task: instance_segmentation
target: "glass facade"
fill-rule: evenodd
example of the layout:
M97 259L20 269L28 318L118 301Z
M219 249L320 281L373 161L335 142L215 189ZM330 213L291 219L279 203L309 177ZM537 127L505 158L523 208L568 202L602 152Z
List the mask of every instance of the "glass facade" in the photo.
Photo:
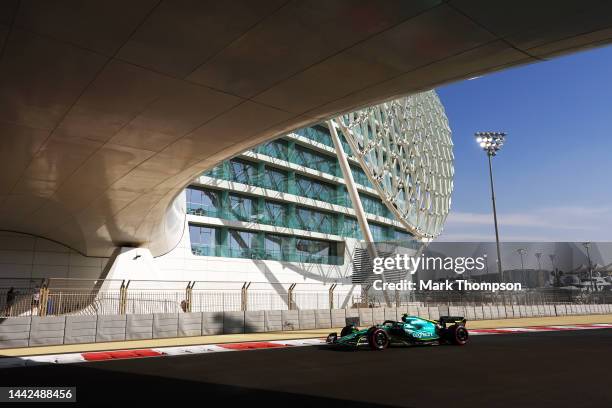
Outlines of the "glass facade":
M257 213L253 198L243 195L232 193L230 193L228 198L229 198L228 218L233 220L246 221L252 221L256 219Z
M319 180L308 177L300 176L296 176L296 194L302 196L326 202L337 203L336 190L335 186Z
M216 217L223 217L220 196L220 192L215 190L194 188L188 188L186 191L186 196L187 210L189 214Z
M192 251L195 255L210 256L215 255L214 251L217 244L217 229L212 227L190 225L189 229Z
M320 232L328 234L336 234L339 232L334 229L334 214L303 207L298 207L296 211L296 223L295 227L303 230Z
M257 192L241 193L218 187L208 188L191 186L187 190L187 210L190 214L215 217L223 219L292 228L297 231L308 231L340 236L348 238L363 239L357 220L344 212L319 210L279 196L272 199L261 196ZM305 238L299 235L272 234L255 229L236 229L229 227L202 227L190 225L193 253L199 255L331 264L342 264L342 254L338 254L338 243ZM281 164L235 158L222 163L203 175L307 198L351 208L351 203L346 187L337 181L325 181L299 172ZM312 169L329 175L342 177L337 157L304 145L306 142L288 136L255 147L254 152ZM387 224L369 222L374 241L413 241L410 234L394 227L391 222L394 217L378 197L360 192L360 198L366 213L389 219ZM319 125L299 130L294 133L330 147L334 147L327 128ZM356 183L368 187L372 187L364 171L357 165L351 163L351 170ZM345 139L341 141L346 152L351 152Z
M343 257L338 255L338 242L298 238L282 235L228 228L225 235L220 227L213 227L190 225L189 230L191 242L192 254L202 256L220 256L234 258L252 259L339 265L343 264Z
M332 175L338 175L339 170L338 162L336 158L327 155L302 146L296 146L295 148L294 163L302 166L311 168Z
M258 172L257 165L258 164L238 159L233 159L229 161L229 180L240 183L244 184L257 185L258 181Z

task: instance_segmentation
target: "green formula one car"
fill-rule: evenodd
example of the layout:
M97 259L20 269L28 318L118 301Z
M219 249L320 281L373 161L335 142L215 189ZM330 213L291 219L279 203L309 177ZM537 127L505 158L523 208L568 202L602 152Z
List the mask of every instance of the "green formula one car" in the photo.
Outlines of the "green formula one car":
M401 321L386 321L382 324L375 325L367 329L360 330L352 324L343 328L339 336L335 333L328 334L326 344L357 348L363 345L367 345L374 350L382 350L393 344L409 345L426 344L446 344L463 345L467 343L469 334L465 326L467 320L463 317L443 316L436 320L429 320L414 316L403 315Z

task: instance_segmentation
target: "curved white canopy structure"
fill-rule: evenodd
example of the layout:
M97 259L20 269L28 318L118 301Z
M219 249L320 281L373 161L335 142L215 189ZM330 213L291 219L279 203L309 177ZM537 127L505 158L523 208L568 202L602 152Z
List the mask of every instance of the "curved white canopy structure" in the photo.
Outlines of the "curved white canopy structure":
M434 88L438 85L521 64L529 63L609 42L612 37L612 2L588 0L496 1L473 0L303 1L269 0L196 1L142 0L94 0L90 1L4 0L0 2L0 229L23 232L57 241L90 256L109 256L117 246L144 246L157 256L173 249L183 232L182 212L171 204L191 179L225 159L289 131L384 101ZM434 235L443 216L443 204L431 206L438 215L424 218L406 213L415 229ZM390 191L403 190L395 180Z

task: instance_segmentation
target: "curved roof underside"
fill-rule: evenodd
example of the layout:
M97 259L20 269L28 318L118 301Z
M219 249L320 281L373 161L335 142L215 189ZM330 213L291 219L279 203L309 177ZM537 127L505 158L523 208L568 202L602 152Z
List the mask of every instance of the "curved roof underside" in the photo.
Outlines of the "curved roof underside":
M174 198L194 176L227 158L285 132L361 107L465 78L609 42L612 35L612 3L603 1L520 1L514 0L402 1L296 1L274 0L192 1L124 0L79 1L0 1L0 229L24 232L59 241L87 255L107 256L119 245L145 245L159 256L177 243L183 226L180 210L172 205Z

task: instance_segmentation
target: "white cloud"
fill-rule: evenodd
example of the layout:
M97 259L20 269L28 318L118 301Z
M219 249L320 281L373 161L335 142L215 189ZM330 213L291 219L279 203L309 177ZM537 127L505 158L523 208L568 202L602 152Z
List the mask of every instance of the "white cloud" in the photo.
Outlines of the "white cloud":
M560 207L538 208L529 212L503 213L498 213L498 220L500 231L500 241L577 241L585 240L596 241L612 241L612 207L596 207L558 206ZM494 240L493 218L491 213L478 213L453 211L449 214L444 231L439 239L447 241L487 241Z

